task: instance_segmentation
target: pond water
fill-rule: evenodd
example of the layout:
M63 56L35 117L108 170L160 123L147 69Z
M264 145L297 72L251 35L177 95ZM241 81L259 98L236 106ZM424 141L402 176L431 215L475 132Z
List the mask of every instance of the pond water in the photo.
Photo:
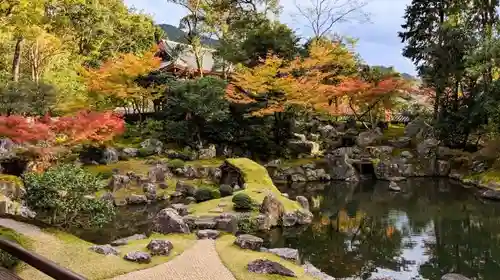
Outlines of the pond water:
M456 272L476 279L493 280L500 279L500 203L482 201L476 198L472 189L466 189L448 180L420 179L413 179L401 183L402 193L388 192L388 183L381 181L364 181L358 184L335 182L329 184L285 185L278 185L281 191L289 194L292 199L299 194L309 198L311 209L315 216L313 224L299 229L276 229L259 235L265 239L265 246L269 248L288 247L299 249L301 260L309 262L326 273L338 279L388 279L407 280L422 279L439 280L445 273ZM73 232L86 240L101 244L137 233L148 233L155 214L167 204L121 208L114 222L100 230Z
M303 261L308 261L324 272L336 278L371 279L392 279L403 280L424 279L439 280L445 273L456 272L472 278L489 280L500 279L500 203L482 201L475 198L473 190L464 188L449 180L413 179L400 184L404 192L396 193L388 191L388 183L380 181L368 181L358 184L332 183L328 185L279 185L280 190L289 194L292 198L297 195L308 196L315 218L312 225L298 230L286 230L276 229L264 235L268 247L289 247L298 249Z

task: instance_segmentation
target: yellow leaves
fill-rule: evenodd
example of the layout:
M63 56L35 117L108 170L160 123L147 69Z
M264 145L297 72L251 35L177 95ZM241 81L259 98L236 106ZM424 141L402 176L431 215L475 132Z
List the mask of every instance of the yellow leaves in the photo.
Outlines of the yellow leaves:
M305 57L297 57L291 61L286 61L276 55L268 54L267 58L262 60L260 64L253 68L239 66L232 78L235 84L247 92L243 93L247 98L235 97L234 91L230 92L233 96L228 96L229 100L241 103L251 103L250 99L256 102L260 98L266 98L268 105L264 108L254 113L254 115L267 114L283 110L285 104L299 104L319 108L327 107L331 99L338 94L335 84L346 79L356 66L356 59L351 51L339 43L328 41L313 41L309 48L309 55Z
M82 74L85 78L89 90L98 93L119 99L140 98L147 97L151 90L146 89L137 84L136 78L142 75L145 75L155 70L159 69L161 62L160 58L155 57L156 49L153 49L140 57L131 53L122 54L115 58L107 61L98 69L85 69Z

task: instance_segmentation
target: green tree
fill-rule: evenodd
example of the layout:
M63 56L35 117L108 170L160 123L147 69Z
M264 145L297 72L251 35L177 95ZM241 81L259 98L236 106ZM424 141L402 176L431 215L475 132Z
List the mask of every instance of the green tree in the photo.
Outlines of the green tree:
M109 202L92 198L87 196L92 195L104 187L99 178L79 167L72 165L62 165L53 167L42 173L26 173L23 178L26 189L26 202L29 207L37 213L37 218L51 225L65 228L76 227L81 227L85 228L97 226L98 227L102 226L110 221L114 215L114 208Z

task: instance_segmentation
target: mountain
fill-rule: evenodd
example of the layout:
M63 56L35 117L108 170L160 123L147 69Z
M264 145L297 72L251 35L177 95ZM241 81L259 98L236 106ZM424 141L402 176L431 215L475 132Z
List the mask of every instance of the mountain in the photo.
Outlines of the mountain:
M181 43L187 43L186 39L186 33L177 27L174 26L169 24L160 24L159 26L164 30L167 35L168 40L169 40ZM204 37L200 40L202 44L208 47L212 47L212 48L218 45L219 41L211 38Z

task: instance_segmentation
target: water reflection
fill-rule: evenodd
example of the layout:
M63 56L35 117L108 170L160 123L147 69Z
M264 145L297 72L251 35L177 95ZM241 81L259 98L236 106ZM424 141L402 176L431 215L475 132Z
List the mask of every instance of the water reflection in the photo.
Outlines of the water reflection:
M291 196L304 195L309 198L315 219L312 225L297 232L276 230L266 236L268 247L293 247L299 249L303 260L307 260L331 276L338 278L371 279L388 277L396 280L425 279L438 279L446 273L455 272L477 279L499 279L500 271L500 204L490 203L477 200L471 190L466 190L447 180L414 179L401 183L403 192L395 193L388 191L388 182L365 182L356 185L340 183L334 183L329 185L279 186L281 190Z

